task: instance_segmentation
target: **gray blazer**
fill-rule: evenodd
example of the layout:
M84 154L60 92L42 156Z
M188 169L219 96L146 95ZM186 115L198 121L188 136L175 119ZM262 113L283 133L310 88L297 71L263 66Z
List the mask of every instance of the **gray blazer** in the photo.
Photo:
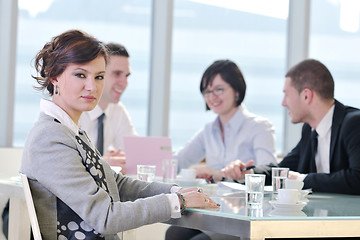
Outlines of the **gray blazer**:
M170 220L171 211L168 198L162 193L169 193L172 185L155 182L151 183L142 182L120 174L116 174L110 167L107 162L100 157L98 151L92 148L86 133L81 130L76 134L53 117L41 113L39 118L30 132L26 141L20 171L28 176L43 239L60 239L64 236L68 239L116 239L116 233L148 224Z

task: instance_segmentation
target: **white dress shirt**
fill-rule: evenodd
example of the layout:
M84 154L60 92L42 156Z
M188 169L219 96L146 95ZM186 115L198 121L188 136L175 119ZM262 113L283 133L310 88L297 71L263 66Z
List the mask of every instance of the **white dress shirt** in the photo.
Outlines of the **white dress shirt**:
M334 109L335 105L333 105L329 110L327 113L323 118L317 127L316 130L318 134L318 147L317 152L315 156L316 167L317 169L317 173L330 173L330 148L331 134L332 120L334 112Z
M315 161L317 172L318 173L330 173L330 150L331 132L332 122L334 111L335 105L333 105L328 111L319 124L315 130L317 131L318 135L318 145L317 150L315 156ZM307 175L308 174L300 174L297 176L297 180L301 181L305 181L304 180Z
M123 139L124 136L133 136L137 135L134 127L132 123L128 112L123 104L120 102L116 104L110 103L104 111L97 105L92 111L85 112L81 115L80 120L80 125L81 129L85 130L93 144L97 147L97 129L98 123L97 119L102 113L106 113L103 121L104 123L104 154L111 149L119 149L124 150L124 146Z
M65 126L69 128L77 135L79 134L79 128L78 123L75 123L68 114L57 105L51 101L45 99L41 99L40 104L40 112L42 112L51 117L55 118L59 121Z
M224 142L221 133L219 116L213 122L209 123L202 129L181 149L173 156L178 159L178 169L187 168L191 165L199 163L202 159L206 158L206 163L211 169L219 170L223 168L233 161L238 159L245 163L250 160L254 160L255 165L260 165L272 163L277 164L276 155L274 128L272 124L267 119L248 112L243 104L224 127Z

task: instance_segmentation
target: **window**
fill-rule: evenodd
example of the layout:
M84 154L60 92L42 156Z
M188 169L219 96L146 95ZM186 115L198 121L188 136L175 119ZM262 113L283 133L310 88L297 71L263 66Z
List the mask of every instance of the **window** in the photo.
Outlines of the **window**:
M331 72L335 82L335 98L344 104L356 107L360 107L360 97L359 95L360 83L359 79L360 75L360 50L358 46L360 41L359 20L360 22L360 2L350 0L344 1L329 0L325 1L311 1L311 29L309 57L317 59L325 64Z
M58 1L50 0L45 1L27 0L19 0L19 7L16 79L14 138L13 146L23 146L28 132L39 115L39 102L42 95L32 87L37 82L30 77L36 73L30 64L38 51L54 36L70 29L81 29L91 34L100 40L106 42L112 41L122 43L129 51L132 70L128 87L121 100L127 108L131 116L136 129L140 135L145 135L146 131L149 67L151 8L151 0L130 0L116 1L106 0L102 1L86 0L71 1L67 0Z
M227 1L219 0L208 1L196 0L191 1L175 0L174 19L171 88L170 127L170 135L173 140L174 149L181 147L200 129L208 122L213 121L216 117L211 111L205 112L205 104L199 89L201 77L207 67L217 59L229 59L235 62L243 72L247 86L247 90L244 102L248 110L253 113L267 118L274 124L277 141L277 150L281 151L283 131L283 118L284 110L281 105L282 93L286 62L286 39L288 7L288 1L270 1L266 0L246 1L231 0Z

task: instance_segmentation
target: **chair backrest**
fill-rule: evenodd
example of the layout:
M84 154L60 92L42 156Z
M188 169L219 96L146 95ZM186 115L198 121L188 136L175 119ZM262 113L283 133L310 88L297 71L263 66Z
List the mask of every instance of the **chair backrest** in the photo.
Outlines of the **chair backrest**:
M29 183L27 176L24 174L20 173L20 174L22 181L25 197L28 211L31 225L33 234L35 240L42 240L41 234L36 213Z

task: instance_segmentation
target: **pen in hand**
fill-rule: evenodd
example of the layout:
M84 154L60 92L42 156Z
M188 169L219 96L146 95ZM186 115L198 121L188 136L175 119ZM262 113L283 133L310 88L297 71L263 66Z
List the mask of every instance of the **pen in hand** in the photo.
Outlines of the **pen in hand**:
M241 172L244 172L255 168L255 166L253 165L251 166L249 166L241 170Z
M244 167L246 168L239 170L242 172L244 172L255 168L255 167L253 164L252 166ZM241 183L238 181L233 179L234 182L237 183Z
M212 175L207 179L207 181L208 183L213 184L215 183L215 181Z

